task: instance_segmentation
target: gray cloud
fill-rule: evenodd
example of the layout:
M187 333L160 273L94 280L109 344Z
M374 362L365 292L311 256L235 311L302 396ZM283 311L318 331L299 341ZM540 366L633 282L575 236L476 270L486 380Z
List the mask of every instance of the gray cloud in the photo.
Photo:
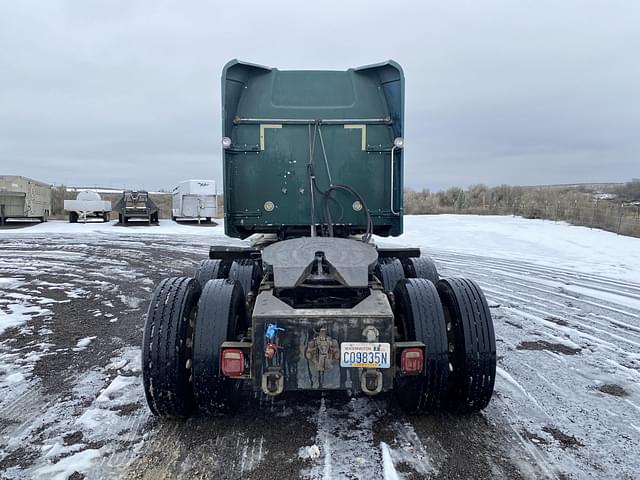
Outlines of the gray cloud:
M628 1L444 2L238 2L225 6L214 2L100 1L68 1L0 3L0 170L58 183L168 188L184 177L221 177L219 75L225 61L235 57L284 69L311 68L342 69L392 58L402 63L407 78L406 115L406 184L415 188L437 188L482 182L526 184L624 180L640 174L640 62L635 59L640 41L640 6Z

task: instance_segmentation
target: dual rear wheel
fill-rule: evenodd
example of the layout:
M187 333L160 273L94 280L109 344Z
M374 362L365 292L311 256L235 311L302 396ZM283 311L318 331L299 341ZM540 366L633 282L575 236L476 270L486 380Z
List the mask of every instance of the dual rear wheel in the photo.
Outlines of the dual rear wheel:
M396 304L395 319L404 339L425 343L424 368L422 374L415 376L396 376L394 388L398 402L403 409L411 412L436 410L444 403L448 384L448 346L444 314L437 290L433 283L426 279L417 278L403 280L397 284L394 293Z
M391 257L386 258L381 258L373 271L382 284L385 292L389 293L393 292L398 282L406 278L421 278L426 279L435 284L439 281L439 277L435 263L431 258L427 257L408 258L403 261L397 258Z
M220 347L224 341L237 341L249 327L246 305L251 293L255 290L260 273L252 260L235 262L227 268L220 260L206 260L201 263L195 278L177 277L163 280L154 291L147 314L143 338L142 365L145 396L153 414L170 417L186 417L197 407L209 414L228 409L236 403L240 382L220 375L219 357ZM421 262L413 262L410 266L399 264L414 278L402 278L398 269L399 260L382 263L389 269L381 281L386 290L392 287L396 321L400 341L419 341L425 345L423 373L415 376L396 376L394 391L401 407L408 412L428 412L443 408L463 412L481 410L487 406L493 391L496 367L496 351L493 324L486 300L479 286L472 279L444 278L433 282L435 268Z
M193 340L193 374L192 381L193 391L198 407L203 411L209 414L228 409L235 403L240 387L240 381L225 377L220 374L220 348L223 342L229 340L239 340L238 335L247 328L245 306L242 289L238 283L227 279L214 279L208 281L204 287L199 301Z
M156 415L168 417L186 417L197 407L210 414L229 409L235 404L241 382L220 375L219 350L224 341L239 341L248 327L244 289L239 280L225 278L225 266L215 260L207 260L201 263L195 278L181 277L164 279L154 291L148 311L143 334L142 366L145 395L151 411Z
M206 259L201 262L196 272L195 277L201 286L205 285L208 280L215 279L226 278L238 282L241 286L244 299L247 301L251 293L255 291L259 284L262 273L259 263L251 259L239 259L229 263L216 259Z
M443 305L449 348L449 383L447 404L450 409L463 412L482 410L487 406L493 393L496 371L496 345L493 323L485 297L479 286L472 280L461 278L450 278L438 281L437 289Z
M159 416L180 417L188 415L194 407L194 400L191 385L192 345L193 328L195 324L200 287L196 281L190 278L180 277L164 279L154 291L148 311L143 337L142 360L143 383L147 402L152 412Z
M420 259L410 259L409 270L414 276L397 282L393 291L394 296L396 324L402 341L419 341L425 344L424 367L422 374L415 376L396 376L394 391L401 407L408 412L428 412L443 408L460 412L478 411L486 407L493 393L496 368L496 347L493 323L485 297L479 286L472 280L461 278L439 278L433 262Z

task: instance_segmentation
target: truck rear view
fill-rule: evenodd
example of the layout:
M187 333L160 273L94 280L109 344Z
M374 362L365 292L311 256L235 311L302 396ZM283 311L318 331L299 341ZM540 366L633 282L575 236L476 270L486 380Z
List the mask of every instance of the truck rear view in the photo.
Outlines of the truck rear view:
M414 248L383 248L373 243L373 235L394 236L402 234L402 172L404 77L400 66L393 61L344 71L282 71L232 60L224 67L222 81L225 227L228 236L245 238L258 233L250 247L212 246L193 277L167 278L155 289L147 315L143 341L143 373L146 397L152 412L165 416L186 416L196 407L211 413L233 407L244 385L273 397L295 390L340 390L355 394L375 395L391 390L406 411L427 412L446 407L460 412L485 408L493 392L496 356L493 324L484 294L472 279L440 278L434 262Z
M343 71L282 71L231 61L224 69L222 86L223 108L225 219L226 234L242 238L258 232L273 232L283 238L313 234L312 228L327 230L333 226L334 234L342 236L366 232L369 226L379 235L399 235L402 231L402 152L393 142L402 140L404 109L404 78L400 66L393 62Z

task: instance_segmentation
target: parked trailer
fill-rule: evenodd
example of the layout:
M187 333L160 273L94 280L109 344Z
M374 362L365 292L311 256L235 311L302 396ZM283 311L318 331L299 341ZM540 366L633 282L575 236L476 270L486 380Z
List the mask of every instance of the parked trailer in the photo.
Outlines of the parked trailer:
M37 219L42 222L46 222L51 212L51 185L22 176L16 176L6 175L0 177L0 224L3 225L7 219Z
M181 182L174 189L172 193L172 218L174 221L181 220L196 220L200 223L201 219L211 224L212 218L217 217L217 198L216 185L214 180L186 180Z
M405 411L426 412L446 408L456 411L475 411L487 407L493 392L496 370L496 347L493 324L485 296L475 280L439 276L435 263L415 248L382 248L373 243L373 235L394 236L402 234L402 195L404 108L404 77L401 67L393 61L344 71L282 71L232 60L224 67L222 81L225 234L241 238L260 233L261 241L248 247L212 246L193 277L165 278L154 291L146 317L142 349L144 390L152 413L170 417L189 415L195 405L208 414L234 408L244 385L271 397L298 390L337 390L373 396L391 390Z
M112 205L111 201L101 199L100 195L96 192L91 190L80 191L75 200L64 200L64 209L69 212L69 223L76 223L79 221L86 222L88 218L98 218L105 222L110 221L110 214L112 209Z
M144 222L150 225L159 223L159 212L157 206L150 197L148 191L140 191L124 190L123 195L115 206L114 210L118 212L118 217L120 225L129 225L133 222L139 224Z

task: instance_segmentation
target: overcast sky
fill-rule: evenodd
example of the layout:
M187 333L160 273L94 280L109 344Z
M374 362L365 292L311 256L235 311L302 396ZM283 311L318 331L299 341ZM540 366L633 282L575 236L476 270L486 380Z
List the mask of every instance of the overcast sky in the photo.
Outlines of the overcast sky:
M0 6L0 174L19 174L54 183L157 189L170 188L183 178L221 178L220 70L233 57L283 69L343 69L393 59L402 65L406 74L405 184L411 187L435 189L479 183L535 184L620 181L640 176L640 2L632 1L412 1L291 1L179 2L119 0L31 1L1 1Z

